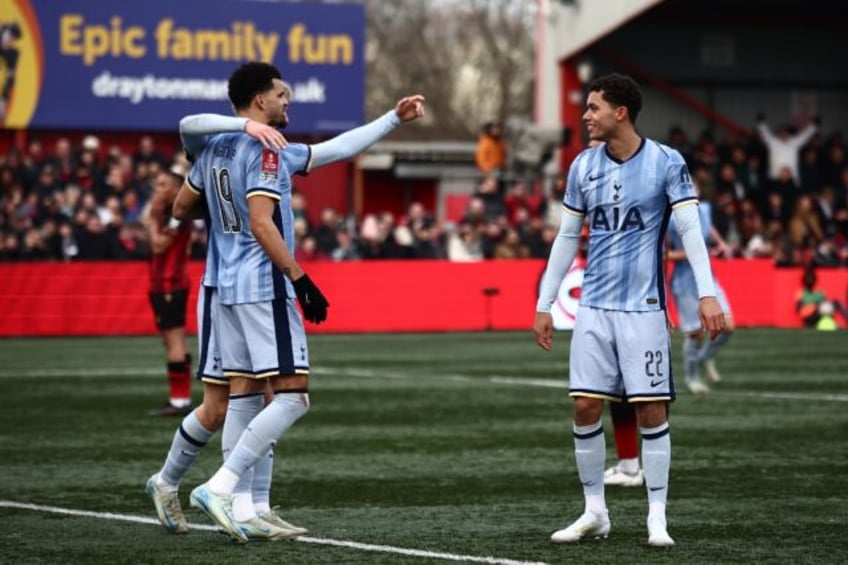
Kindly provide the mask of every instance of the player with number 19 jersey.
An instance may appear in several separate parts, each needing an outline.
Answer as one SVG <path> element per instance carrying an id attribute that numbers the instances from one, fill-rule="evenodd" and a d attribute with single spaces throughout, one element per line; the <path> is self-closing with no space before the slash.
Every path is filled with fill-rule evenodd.
<path id="1" fill-rule="evenodd" d="M 672 208 L 682 205 L 694 205 L 698 201 L 683 158 L 678 152 L 650 139 L 642 138 L 642 144 L 635 154 L 624 163 L 611 156 L 605 144 L 582 151 L 570 168 L 563 205 L 568 213 L 586 216 L 589 226 L 588 257 L 579 305 L 606 310 L 637 312 L 664 310 L 666 306 L 662 265 L 663 243 Z"/>
<path id="2" fill-rule="evenodd" d="M 264 302 L 280 298 L 293 298 L 295 294 L 290 282 L 273 263 L 250 231 L 247 199 L 253 196 L 261 195 L 280 201 L 274 215 L 274 220 L 290 252 L 294 254 L 294 238 L 293 215 L 290 204 L 292 188 L 290 174 L 308 172 L 311 159 L 309 146 L 301 144 L 289 144 L 285 150 L 264 149 L 260 142 L 242 133 L 216 134 L 200 154 L 188 178 L 189 186 L 206 197 L 218 256 L 217 286 L 220 303 L 226 305 Z"/>

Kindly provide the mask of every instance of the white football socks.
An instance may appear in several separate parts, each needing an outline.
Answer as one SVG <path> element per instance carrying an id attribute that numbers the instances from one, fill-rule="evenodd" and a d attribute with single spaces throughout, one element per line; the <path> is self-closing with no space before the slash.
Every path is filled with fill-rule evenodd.
<path id="1" fill-rule="evenodd" d="M 573 432 L 575 448 L 575 456 L 579 477 L 583 487 L 584 496 L 586 501 L 586 510 L 598 515 L 603 514 L 606 510 L 604 495 L 604 483 L 603 478 L 606 452 L 602 421 L 586 426 L 573 425 Z"/>

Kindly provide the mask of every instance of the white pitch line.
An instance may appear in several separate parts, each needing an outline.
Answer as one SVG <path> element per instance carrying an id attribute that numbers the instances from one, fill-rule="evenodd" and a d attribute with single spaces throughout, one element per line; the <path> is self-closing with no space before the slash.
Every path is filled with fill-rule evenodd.
<path id="1" fill-rule="evenodd" d="M 710 394 L 729 397 L 738 396 L 752 397 L 769 399 L 792 400 L 808 400 L 838 402 L 848 402 L 848 395 L 844 394 L 828 394 L 806 393 L 778 392 L 758 391 L 759 392 L 747 391 L 729 391 L 725 392 L 714 392 Z"/>
<path id="2" fill-rule="evenodd" d="M 25 378 L 52 377 L 101 377 L 124 376 L 165 376 L 166 374 L 162 367 L 144 367 L 134 368 L 130 367 L 114 368 L 81 368 L 74 368 L 36 369 L 14 370 L 5 369 L 0 371 L 0 379 Z"/>
<path id="3" fill-rule="evenodd" d="M 0 500 L 0 507 L 11 508 L 66 515 L 86 517 L 110 520 L 129 522 L 142 524 L 159 525 L 158 520 L 147 517 L 121 514 L 97 512 L 63 508 L 59 507 L 22 503 L 5 500 Z M 217 527 L 208 525 L 198 524 L 191 524 L 192 528 L 211 531 L 217 531 Z"/>
<path id="4" fill-rule="evenodd" d="M 488 381 L 498 384 L 518 385 L 560 389 L 568 389 L 569 385 L 568 380 L 536 379 L 531 379 L 508 377 L 489 377 Z"/>
<path id="5" fill-rule="evenodd" d="M 767 399 L 794 400 L 810 400 L 830 402 L 848 402 L 848 395 L 842 394 L 828 394 L 781 392 L 755 391 L 713 391 L 710 395 L 729 397 L 737 397 L 741 396 L 754 398 Z M 537 379 L 531 379 L 504 377 L 489 377 L 489 381 L 494 383 L 564 389 L 568 389 L 568 381 Z"/>
<path id="6" fill-rule="evenodd" d="M 408 556 L 452 561 L 482 563 L 494 565 L 548 565 L 543 562 L 532 562 L 485 556 L 472 556 L 413 549 L 385 545 L 369 544 L 350 541 L 308 537 L 299 537 L 294 540 L 299 542 L 348 548 L 371 552 L 390 553 Z M 0 507 L 41 512 L 127 522 L 160 526 L 156 519 L 147 517 L 123 514 L 96 512 L 0 500 Z M 191 523 L 190 528 L 208 531 L 218 531 L 217 526 Z"/>
<path id="7" fill-rule="evenodd" d="M 131 368 L 69 368 L 14 370 L 0 370 L 0 379 L 50 377 L 76 377 L 153 376 L 160 377 L 164 375 L 161 368 L 147 367 Z M 558 389 L 568 389 L 567 379 L 537 379 L 502 376 L 479 377 L 459 374 L 428 375 L 427 378 L 467 382 L 487 382 L 503 385 L 536 387 Z M 829 394 L 757 391 L 714 391 L 710 395 L 721 396 L 743 396 L 751 398 L 786 400 L 810 400 L 828 402 L 848 402 L 848 394 Z M 399 379 L 420 378 L 425 376 L 397 371 L 385 371 L 354 367 L 344 368 L 312 367 L 312 374 L 317 377 L 324 375 L 334 375 L 365 378 Z"/>
<path id="8" fill-rule="evenodd" d="M 310 543 L 335 546 L 376 552 L 392 553 L 409 556 L 465 562 L 483 563 L 497 565 L 547 565 L 543 562 L 531 562 L 485 556 L 470 556 L 403 548 L 393 546 L 366 544 L 356 542 L 300 537 L 295 540 Z"/>

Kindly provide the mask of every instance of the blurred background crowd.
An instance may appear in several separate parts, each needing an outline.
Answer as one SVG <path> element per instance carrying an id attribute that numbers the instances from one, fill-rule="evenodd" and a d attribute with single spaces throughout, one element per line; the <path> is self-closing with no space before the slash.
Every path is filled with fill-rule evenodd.
<path id="1" fill-rule="evenodd" d="M 848 266 L 848 168 L 842 131 L 823 132 L 816 119 L 802 128 L 787 126 L 772 129 L 761 115 L 755 135 L 748 138 L 729 132 L 717 139 L 708 133 L 692 137 L 680 127 L 672 127 L 664 142 L 683 153 L 702 199 L 712 203 L 713 223 L 728 245 L 719 250 L 726 257 L 771 258 L 779 265 Z M 0 261 L 61 261 L 145 259 L 150 254 L 144 214 L 156 176 L 176 162 L 185 165 L 182 153 L 162 155 L 150 136 L 141 136 L 132 155 L 117 146 L 104 147 L 96 136 L 88 135 L 75 147 L 68 138 L 60 138 L 46 147 L 34 136 L 23 152 L 13 147 L 0 156 Z M 448 218 L 413 201 L 402 216 L 387 212 L 350 218 L 331 208 L 309 211 L 307 199 L 295 189 L 293 204 L 296 217 L 297 257 L 300 261 L 340 261 L 386 259 L 446 259 L 457 261 L 546 257 L 558 228 L 567 172 L 529 181 L 508 168 L 508 146 L 501 138 L 499 124 L 487 124 L 479 136 L 476 159 L 479 177 L 471 181 L 462 217 Z M 203 223 L 197 221 L 191 240 L 191 257 L 204 257 L 206 240 Z"/>

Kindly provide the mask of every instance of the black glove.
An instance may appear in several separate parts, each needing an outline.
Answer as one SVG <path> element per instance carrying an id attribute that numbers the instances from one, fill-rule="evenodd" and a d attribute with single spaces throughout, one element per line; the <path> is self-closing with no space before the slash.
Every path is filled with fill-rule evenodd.
<path id="1" fill-rule="evenodd" d="M 757 123 L 761 123 L 766 121 L 766 117 L 764 113 L 763 112 L 759 112 L 756 116 L 756 119 Z"/>
<path id="2" fill-rule="evenodd" d="M 296 280 L 292 281 L 297 297 L 303 311 L 305 318 L 312 323 L 319 324 L 326 320 L 329 303 L 322 293 L 306 274 Z"/>

